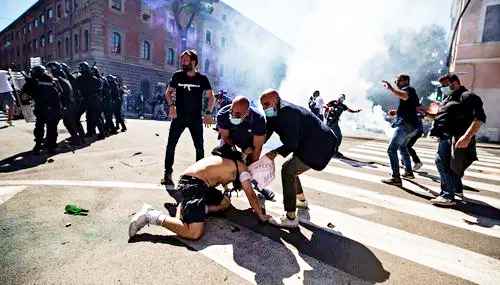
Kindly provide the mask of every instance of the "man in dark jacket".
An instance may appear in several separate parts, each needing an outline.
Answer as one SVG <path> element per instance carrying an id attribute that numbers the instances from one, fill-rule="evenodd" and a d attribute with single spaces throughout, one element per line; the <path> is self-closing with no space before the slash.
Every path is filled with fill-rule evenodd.
<path id="1" fill-rule="evenodd" d="M 450 206 L 455 204 L 455 195 L 462 196 L 463 192 L 462 178 L 466 169 L 477 159 L 475 136 L 479 130 L 482 124 L 486 122 L 486 116 L 483 107 L 483 103 L 480 97 L 473 93 L 468 91 L 461 83 L 457 75 L 449 75 L 449 86 L 452 93 L 444 100 L 435 119 L 431 135 L 439 138 L 439 142 L 437 154 L 435 162 L 441 179 L 441 192 L 440 196 L 430 201 L 434 204 L 446 206 Z"/>
<path id="2" fill-rule="evenodd" d="M 337 143 L 337 139 L 331 129 L 321 122 L 319 118 L 311 112 L 303 108 L 281 100 L 277 90 L 268 90 L 263 93 L 260 99 L 262 105 L 267 119 L 267 132 L 266 137 L 268 140 L 274 131 L 278 134 L 283 144 L 282 146 L 266 154 L 272 161 L 279 154 L 286 158 L 291 152 L 293 157 L 284 163 L 281 171 L 284 200 L 284 205 L 286 213 L 280 220 L 273 219 L 269 221 L 277 226 L 286 227 L 298 227 L 298 219 L 296 216 L 296 207 L 307 208 L 307 203 L 298 176 L 311 168 L 318 171 L 325 168 L 335 153 Z"/>
<path id="3" fill-rule="evenodd" d="M 36 118 L 34 133 L 35 139 L 35 145 L 33 149 L 33 154 L 39 154 L 41 150 L 45 132 L 45 126 L 47 129 L 46 146 L 50 154 L 56 153 L 58 132 L 57 131 L 57 127 L 62 114 L 61 98 L 61 90 L 56 80 L 46 72 L 46 68 L 43 66 L 34 66 L 31 71 L 31 78 L 27 79 L 26 83 L 23 87 L 23 92 L 24 92 L 32 97 L 35 103 L 34 113 Z"/>

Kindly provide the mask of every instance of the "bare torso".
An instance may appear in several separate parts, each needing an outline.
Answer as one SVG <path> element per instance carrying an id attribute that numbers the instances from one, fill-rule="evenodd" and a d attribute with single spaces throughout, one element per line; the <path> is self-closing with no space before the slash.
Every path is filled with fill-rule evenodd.
<path id="1" fill-rule="evenodd" d="M 224 185 L 229 183 L 235 180 L 237 171 L 235 162 L 232 160 L 226 159 L 216 156 L 211 156 L 203 159 L 197 162 L 186 169 L 183 174 L 184 175 L 192 176 L 200 179 L 207 183 L 209 187 L 214 187 L 218 185 Z M 246 166 L 242 163 L 238 161 L 238 168 L 239 172 L 246 171 Z"/>

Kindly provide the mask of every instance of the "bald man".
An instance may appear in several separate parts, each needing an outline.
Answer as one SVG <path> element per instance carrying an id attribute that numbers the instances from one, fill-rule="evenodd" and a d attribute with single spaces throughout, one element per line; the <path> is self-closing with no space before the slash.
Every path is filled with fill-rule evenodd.
<path id="1" fill-rule="evenodd" d="M 311 168 L 315 170 L 319 171 L 325 168 L 335 153 L 337 148 L 337 139 L 331 129 L 320 121 L 321 120 L 309 110 L 282 100 L 276 90 L 268 90 L 262 94 L 260 100 L 264 110 L 267 121 L 267 126 L 266 140 L 276 131 L 283 145 L 266 154 L 273 161 L 278 154 L 286 158 L 291 152 L 292 157 L 283 164 L 281 173 L 284 201 L 284 206 L 286 213 L 281 219 L 271 219 L 269 222 L 278 226 L 291 228 L 298 227 L 299 222 L 296 216 L 296 207 L 307 208 L 307 202 L 298 176 Z"/>
<path id="2" fill-rule="evenodd" d="M 256 161 L 260 158 L 262 147 L 265 141 L 266 129 L 266 125 L 264 117 L 255 110 L 250 107 L 250 102 L 248 98 L 243 96 L 238 96 L 233 99 L 231 104 L 224 107 L 218 112 L 217 119 L 217 127 L 224 144 L 226 144 L 240 148 L 243 153 L 247 155 L 246 163 L 250 164 Z"/>

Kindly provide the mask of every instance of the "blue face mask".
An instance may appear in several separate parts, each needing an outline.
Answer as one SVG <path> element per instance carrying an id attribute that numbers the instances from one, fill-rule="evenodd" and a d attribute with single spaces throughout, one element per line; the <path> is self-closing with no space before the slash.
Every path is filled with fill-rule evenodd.
<path id="1" fill-rule="evenodd" d="M 266 117 L 276 117 L 277 115 L 277 111 L 274 107 L 270 107 L 264 110 L 264 112 Z"/>

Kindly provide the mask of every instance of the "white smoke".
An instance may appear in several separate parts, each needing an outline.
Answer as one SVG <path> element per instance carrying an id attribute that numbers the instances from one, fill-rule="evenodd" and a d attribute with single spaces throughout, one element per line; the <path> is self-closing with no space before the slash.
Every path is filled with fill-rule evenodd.
<path id="1" fill-rule="evenodd" d="M 322 96 L 326 102 L 337 98 L 342 92 L 347 95 L 346 105 L 354 109 L 364 109 L 360 114 L 343 114 L 341 122 L 341 126 L 345 134 L 357 134 L 371 132 L 390 134 L 389 124 L 384 119 L 384 113 L 380 107 L 374 105 L 367 97 L 367 91 L 370 85 L 361 79 L 360 72 L 363 68 L 363 64 L 370 58 L 377 54 L 384 54 L 385 50 L 384 41 L 384 35 L 403 28 L 419 29 L 423 26 L 435 23 L 442 24 L 449 14 L 449 0 L 445 1 L 423 0 L 419 1 L 407 0 L 394 0 L 376 1 L 372 0 L 356 1 L 346 1 L 316 0 L 315 8 L 305 18 L 298 30 L 294 29 L 295 39 L 292 44 L 295 50 L 288 63 L 287 77 L 280 86 L 280 95 L 288 101 L 307 107 L 307 100 L 314 90 L 320 90 Z M 389 80 L 394 78 L 379 78 Z"/>

